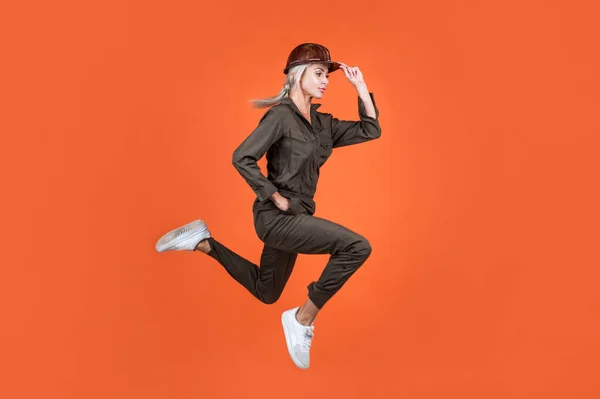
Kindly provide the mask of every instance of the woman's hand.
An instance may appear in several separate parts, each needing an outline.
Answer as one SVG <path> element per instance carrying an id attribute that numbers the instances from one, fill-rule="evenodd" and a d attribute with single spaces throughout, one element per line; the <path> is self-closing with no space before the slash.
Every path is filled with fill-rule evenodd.
<path id="1" fill-rule="evenodd" d="M 290 209 L 291 205 L 291 204 L 290 200 L 284 197 L 283 198 L 283 199 L 277 202 L 276 201 L 276 205 L 281 211 L 286 212 Z"/>
<path id="2" fill-rule="evenodd" d="M 285 212 L 290 209 L 291 204 L 289 199 L 283 196 L 277 192 L 275 192 L 270 198 L 272 201 L 276 206 L 278 208 L 282 211 Z"/>
<path id="3" fill-rule="evenodd" d="M 350 67 L 345 64 L 341 63 L 339 68 L 343 70 L 346 77 L 349 81 L 351 83 L 356 87 L 360 86 L 365 84 L 364 79 L 362 73 L 358 67 Z"/>
<path id="4" fill-rule="evenodd" d="M 344 72 L 349 81 L 354 85 L 360 98 L 363 102 L 365 109 L 367 115 L 372 118 L 377 118 L 377 114 L 368 89 L 363 77 L 362 73 L 358 67 L 350 67 L 340 62 L 340 67 Z"/>

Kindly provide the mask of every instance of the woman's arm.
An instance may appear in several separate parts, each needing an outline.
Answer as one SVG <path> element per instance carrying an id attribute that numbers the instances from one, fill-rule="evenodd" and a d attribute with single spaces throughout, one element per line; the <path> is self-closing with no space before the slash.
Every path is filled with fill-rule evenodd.
<path id="1" fill-rule="evenodd" d="M 345 120 L 340 120 L 332 116 L 332 130 L 333 148 L 338 147 L 361 143 L 381 137 L 381 128 L 378 119 L 379 115 L 379 111 L 376 105 L 373 93 L 369 92 L 367 85 L 359 68 L 357 67 L 349 67 L 341 63 L 341 67 L 350 83 L 354 85 L 357 91 L 358 97 L 358 105 L 359 121 Z"/>
<path id="2" fill-rule="evenodd" d="M 372 99 L 365 82 L 363 82 L 355 86 L 359 97 L 361 99 L 364 106 L 366 115 L 374 119 L 378 119 L 378 114 L 376 111 L 375 106 Z"/>
<path id="3" fill-rule="evenodd" d="M 275 186 L 263 175 L 257 163 L 264 155 L 274 143 L 282 137 L 283 131 L 280 117 L 276 115 L 276 111 L 271 107 L 264 115 L 255 129 L 240 145 L 233 153 L 232 164 L 256 194 L 259 200 L 263 201 L 271 197 L 277 190 Z"/>

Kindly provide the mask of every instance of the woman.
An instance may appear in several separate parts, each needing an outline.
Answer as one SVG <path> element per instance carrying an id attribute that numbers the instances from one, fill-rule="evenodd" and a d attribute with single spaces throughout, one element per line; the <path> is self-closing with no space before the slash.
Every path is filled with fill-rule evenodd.
<path id="1" fill-rule="evenodd" d="M 298 254 L 331 254 L 329 260 L 318 281 L 308 284 L 308 298 L 303 305 L 283 312 L 282 323 L 289 353 L 294 363 L 301 368 L 309 368 L 309 352 L 313 336 L 314 322 L 318 312 L 370 255 L 372 247 L 364 237 L 336 223 L 314 216 L 315 210 L 314 196 L 321 167 L 330 156 L 333 148 L 366 142 L 379 137 L 381 132 L 376 105 L 358 68 L 331 61 L 329 50 L 320 44 L 304 43 L 293 49 L 288 58 L 284 73 L 286 77 L 284 87 L 277 96 L 253 102 L 256 107 L 269 107 L 256 128 L 233 153 L 233 165 L 257 196 L 253 206 L 255 229 L 264 246 L 259 267 L 238 255 L 213 238 L 204 222 L 197 220 L 167 233 L 156 244 L 157 251 L 182 250 L 204 252 L 220 263 L 231 276 L 263 303 L 272 304 L 280 297 L 294 266 Z M 317 111 L 320 104 L 313 104 L 312 99 L 322 99 L 329 81 L 327 73 L 342 69 L 348 81 L 357 89 L 360 121 L 345 121 Z M 263 175 L 257 163 L 266 154 L 268 176 Z"/>

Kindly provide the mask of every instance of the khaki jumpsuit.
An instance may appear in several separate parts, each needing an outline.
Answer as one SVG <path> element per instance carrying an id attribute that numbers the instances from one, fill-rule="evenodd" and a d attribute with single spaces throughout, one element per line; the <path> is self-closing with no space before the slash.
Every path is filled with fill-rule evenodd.
<path id="1" fill-rule="evenodd" d="M 291 274 L 298 254 L 331 254 L 329 260 L 318 281 L 308 284 L 308 296 L 319 309 L 335 294 L 356 270 L 364 263 L 371 253 L 371 246 L 366 238 L 338 224 L 315 216 L 315 203 L 313 199 L 317 186 L 320 168 L 331 155 L 333 148 L 366 142 L 380 137 L 379 112 L 375 103 L 373 93 L 369 93 L 374 104 L 377 118 L 367 116 L 363 101 L 358 97 L 359 121 L 342 121 L 327 113 L 318 112 L 319 104 L 311 104 L 311 125 L 291 99 L 286 98 L 266 111 L 256 128 L 233 153 L 233 165 L 257 196 L 253 206 L 255 231 L 264 244 L 259 267 L 235 253 L 213 238 L 209 239 L 211 250 L 208 254 L 218 261 L 234 279 L 243 285 L 247 290 L 264 303 L 274 303 L 280 296 Z M 288 211 L 282 211 L 268 198 L 276 191 L 290 200 L 291 206 Z M 267 177 L 263 175 L 257 163 L 266 154 L 267 163 Z"/>

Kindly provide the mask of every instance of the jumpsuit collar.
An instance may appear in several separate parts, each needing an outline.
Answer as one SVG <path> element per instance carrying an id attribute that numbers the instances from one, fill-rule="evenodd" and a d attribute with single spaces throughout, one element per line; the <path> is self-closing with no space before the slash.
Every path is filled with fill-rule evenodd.
<path id="1" fill-rule="evenodd" d="M 286 97 L 280 101 L 280 103 L 288 105 L 308 123 L 308 121 L 291 98 L 287 97 Z M 317 121 L 317 118 L 314 118 L 315 111 L 323 104 L 317 103 L 311 103 L 311 117 L 312 125 L 310 122 L 311 127 L 316 128 L 315 121 Z"/>

